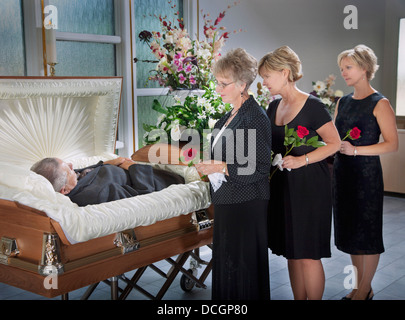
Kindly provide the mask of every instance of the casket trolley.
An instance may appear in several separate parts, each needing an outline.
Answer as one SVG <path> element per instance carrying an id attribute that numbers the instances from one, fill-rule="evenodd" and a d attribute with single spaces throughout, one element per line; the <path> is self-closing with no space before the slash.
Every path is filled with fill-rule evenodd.
<path id="1" fill-rule="evenodd" d="M 142 291 L 136 283 L 147 267 L 155 268 L 153 263 L 166 259 L 174 266 L 167 275 L 158 270 L 167 279 L 157 296 L 152 296 L 143 290 L 148 297 L 158 299 L 162 297 L 178 273 L 183 273 L 187 280 L 202 286 L 204 281 L 211 269 L 210 261 L 200 278 L 183 267 L 189 256 L 198 261 L 197 248 L 211 244 L 213 216 L 211 209 L 208 183 L 201 180 L 195 168 L 172 163 L 178 162 L 180 151 L 163 144 L 158 152 L 170 154 L 166 163 L 147 163 L 179 174 L 185 178 L 185 184 L 171 186 L 158 192 L 101 204 L 79 207 L 67 197 L 54 191 L 50 183 L 44 178 L 29 170 L 33 163 L 43 158 L 54 156 L 72 163 L 75 168 L 80 168 L 117 157 L 114 155 L 121 95 L 122 77 L 89 78 L 0 77 L 0 281 L 7 284 L 50 298 L 65 294 L 88 285 L 91 292 L 99 282 L 112 278 L 112 298 L 119 298 L 118 277 L 128 283 L 120 298 L 125 298 L 133 287 Z M 139 162 L 148 162 L 147 152 L 151 149 L 146 147 L 134 153 L 132 158 Z M 134 277 L 130 280 L 121 275 L 136 269 Z"/>

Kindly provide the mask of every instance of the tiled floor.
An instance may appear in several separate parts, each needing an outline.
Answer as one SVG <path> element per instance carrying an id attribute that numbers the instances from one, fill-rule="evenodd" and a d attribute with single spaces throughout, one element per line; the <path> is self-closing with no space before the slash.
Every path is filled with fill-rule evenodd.
<path id="1" fill-rule="evenodd" d="M 405 300 L 405 198 L 401 197 L 386 196 L 384 206 L 384 239 L 386 252 L 381 255 L 379 266 L 372 285 L 376 300 Z M 344 268 L 351 264 L 349 256 L 339 251 L 332 244 L 332 258 L 323 260 L 326 278 L 326 285 L 323 300 L 338 300 L 349 291 L 344 289 L 344 282 L 349 273 L 344 273 Z M 292 300 L 292 294 L 285 259 L 271 254 L 269 259 L 270 266 L 271 295 L 273 300 Z M 178 275 L 163 298 L 171 300 L 209 300 L 211 295 L 210 289 L 211 279 L 210 275 L 205 282 L 207 289 L 195 288 L 190 292 L 184 292 L 180 286 L 181 275 Z M 0 300 L 22 300 L 47 299 L 40 296 L 0 283 Z M 138 284 L 153 294 L 157 293 L 164 281 L 162 277 L 152 270 L 148 268 Z M 93 300 L 110 299 L 111 295 L 110 286 L 101 282 L 90 298 Z M 148 298 L 133 289 L 126 300 L 143 300 Z M 80 299 L 86 288 L 69 293 L 69 300 Z M 211 249 L 204 247 L 200 253 L 202 259 L 207 260 L 211 259 Z M 170 264 L 165 261 L 161 261 L 157 265 L 164 271 L 169 270 Z M 134 272 L 125 275 L 130 278 Z M 120 281 L 120 286 L 125 287 L 124 283 Z M 190 266 L 187 261 L 185 267 Z"/>

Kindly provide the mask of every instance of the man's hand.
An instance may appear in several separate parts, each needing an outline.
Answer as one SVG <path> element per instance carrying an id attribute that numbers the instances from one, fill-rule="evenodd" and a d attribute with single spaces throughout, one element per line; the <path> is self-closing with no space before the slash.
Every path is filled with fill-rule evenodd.
<path id="1" fill-rule="evenodd" d="M 117 166 L 121 166 L 124 162 L 130 160 L 128 161 L 132 161 L 131 159 L 122 157 L 118 157 L 118 158 L 110 160 L 104 162 L 104 164 L 108 164 Z"/>
<path id="2" fill-rule="evenodd" d="M 124 169 L 127 170 L 128 170 L 130 166 L 136 163 L 136 162 L 130 159 L 125 159 L 125 160 L 121 165 L 120 163 L 119 167 Z"/>

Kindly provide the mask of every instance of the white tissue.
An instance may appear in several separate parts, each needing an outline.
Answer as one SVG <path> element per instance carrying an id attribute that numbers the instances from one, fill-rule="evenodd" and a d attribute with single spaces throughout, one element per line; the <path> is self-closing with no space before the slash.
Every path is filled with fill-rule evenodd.
<path id="1" fill-rule="evenodd" d="M 215 192 L 221 187 L 222 183 L 226 181 L 225 175 L 223 173 L 215 172 L 216 173 L 209 174 L 208 177 L 213 188 L 214 192 Z"/>
<path id="2" fill-rule="evenodd" d="M 277 154 L 274 158 L 272 162 L 272 166 L 277 166 L 281 172 L 282 170 L 283 172 L 284 167 L 283 169 L 282 165 L 284 161 L 282 160 L 282 156 L 281 154 Z M 289 168 L 286 169 L 289 171 L 291 171 L 291 169 Z"/>

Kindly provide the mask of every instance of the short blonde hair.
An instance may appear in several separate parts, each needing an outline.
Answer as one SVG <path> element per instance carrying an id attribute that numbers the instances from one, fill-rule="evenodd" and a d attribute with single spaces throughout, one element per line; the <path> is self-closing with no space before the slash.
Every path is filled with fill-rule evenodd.
<path id="1" fill-rule="evenodd" d="M 352 49 L 346 50 L 339 54 L 337 59 L 339 67 L 343 59 L 347 57 L 351 58 L 358 66 L 366 71 L 366 76 L 369 81 L 373 79 L 376 72 L 379 68 L 379 66 L 377 63 L 377 57 L 372 49 L 364 45 L 360 44 Z"/>
<path id="2" fill-rule="evenodd" d="M 297 81 L 303 77 L 302 69 L 302 65 L 300 60 L 298 56 L 289 46 L 283 46 L 273 51 L 268 53 L 260 60 L 258 69 L 260 74 L 263 70 L 274 71 L 281 71 L 285 69 L 290 71 L 289 74 L 288 79 L 291 83 Z"/>
<path id="3" fill-rule="evenodd" d="M 233 81 L 246 84 L 246 92 L 255 79 L 257 75 L 257 60 L 243 49 L 242 48 L 238 48 L 230 51 L 224 56 L 215 63 L 212 69 L 214 76 L 221 75 L 233 79 Z"/>

